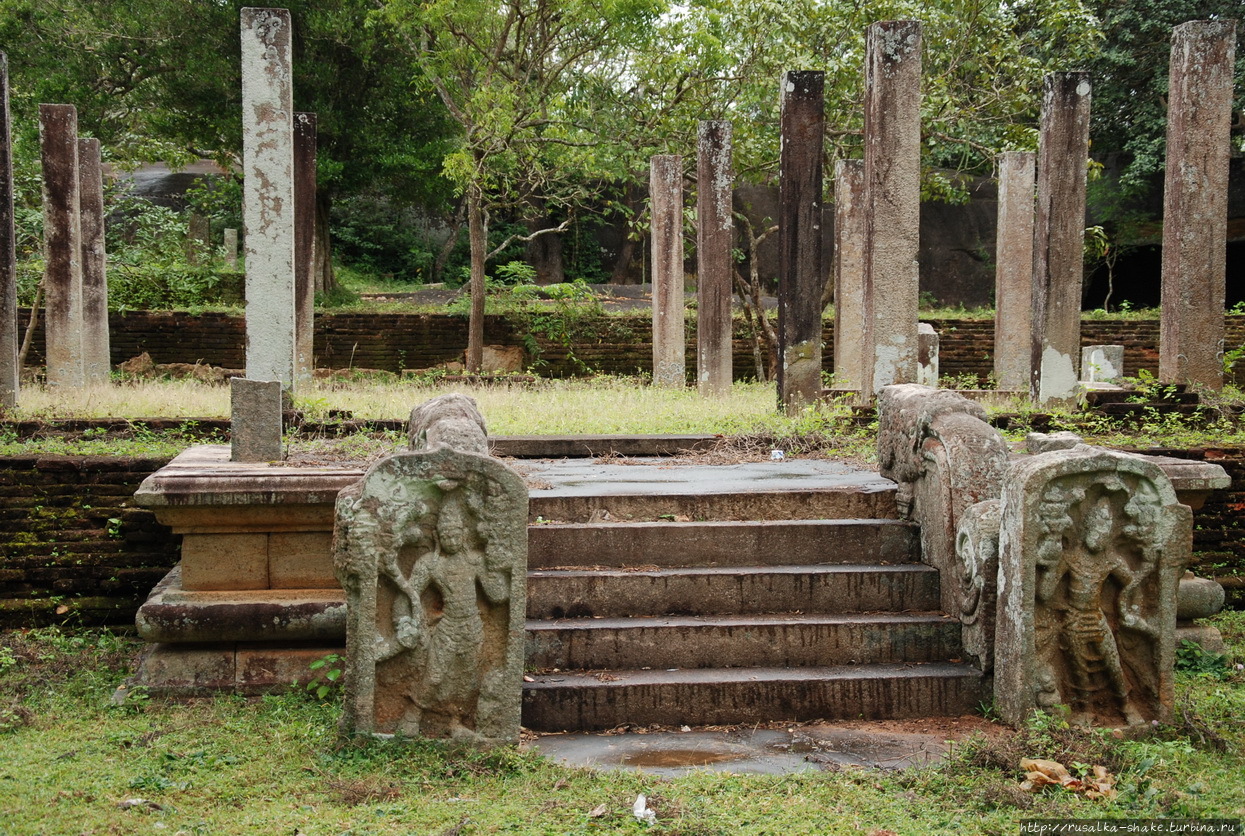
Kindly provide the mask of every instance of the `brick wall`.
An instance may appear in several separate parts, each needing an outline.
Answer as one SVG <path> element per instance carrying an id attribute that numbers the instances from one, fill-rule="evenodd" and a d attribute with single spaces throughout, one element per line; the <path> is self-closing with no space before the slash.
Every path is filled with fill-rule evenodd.
<path id="1" fill-rule="evenodd" d="M 0 627 L 28 626 L 68 620 L 91 624 L 132 624 L 135 610 L 155 584 L 178 559 L 177 538 L 148 511 L 133 506 L 132 496 L 142 479 L 167 463 L 166 459 L 113 458 L 100 456 L 21 456 L 0 458 Z"/>
<path id="2" fill-rule="evenodd" d="M 419 369 L 461 358 L 467 342 L 467 321 L 463 317 L 440 314 L 338 314 L 317 315 L 314 348 L 316 366 L 328 368 Z M 242 369 L 245 362 L 245 329 L 242 317 L 216 313 L 196 314 L 136 311 L 110 314 L 113 364 L 120 363 L 145 351 L 158 363 L 201 363 Z M 628 375 L 651 370 L 651 319 L 646 315 L 612 316 L 579 323 L 579 335 L 570 346 L 540 336 L 526 340 L 540 348 L 538 372 L 549 376 L 566 377 L 593 371 Z M 945 376 L 988 375 L 992 369 L 993 327 L 992 320 L 931 320 L 940 337 L 940 366 Z M 1158 372 L 1158 321 L 1154 320 L 1083 321 L 1082 344 L 1124 344 L 1126 374 L 1135 376 L 1140 368 Z M 486 317 L 486 344 L 525 345 L 521 324 L 498 316 Z M 746 327 L 737 322 L 733 354 L 736 378 L 744 379 L 756 374 Z M 1245 316 L 1228 317 L 1228 349 L 1245 344 Z M 693 379 L 696 353 L 695 322 L 689 321 L 687 348 L 689 379 Z M 37 329 L 29 360 L 33 366 L 43 363 L 42 323 Z M 833 327 L 828 323 L 823 332 L 826 348 L 823 366 L 832 371 Z M 1237 373 L 1245 380 L 1245 367 Z"/>
<path id="3" fill-rule="evenodd" d="M 135 611 L 152 587 L 178 559 L 178 539 L 156 521 L 152 512 L 134 507 L 130 498 L 143 478 L 166 463 L 164 459 L 125 459 L 94 456 L 0 457 L 0 628 L 30 626 L 67 620 L 93 624 L 132 625 Z M 1218 578 L 1227 588 L 1230 606 L 1245 608 L 1245 448 L 1140 450 L 1140 452 L 1215 462 L 1224 466 L 1233 480 L 1230 489 L 1214 493 L 1194 516 L 1194 567 L 1199 574 Z"/>

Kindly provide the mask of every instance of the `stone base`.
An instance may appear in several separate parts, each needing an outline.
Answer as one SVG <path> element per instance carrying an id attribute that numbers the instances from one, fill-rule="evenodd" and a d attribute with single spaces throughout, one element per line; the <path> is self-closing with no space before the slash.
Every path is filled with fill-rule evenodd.
<path id="1" fill-rule="evenodd" d="M 126 683 L 129 689 L 140 686 L 153 694 L 187 696 L 225 690 L 248 694 L 270 693 L 304 686 L 317 677 L 318 672 L 310 669 L 310 664 L 330 653 L 344 654 L 344 646 L 322 645 L 300 645 L 237 642 L 213 644 L 155 644 L 144 654 L 137 673 Z"/>
<path id="2" fill-rule="evenodd" d="M 1212 626 L 1194 624 L 1186 622 L 1177 623 L 1175 642 L 1177 650 L 1183 641 L 1191 641 L 1200 646 L 1208 653 L 1226 654 L 1227 649 L 1219 630 Z"/>

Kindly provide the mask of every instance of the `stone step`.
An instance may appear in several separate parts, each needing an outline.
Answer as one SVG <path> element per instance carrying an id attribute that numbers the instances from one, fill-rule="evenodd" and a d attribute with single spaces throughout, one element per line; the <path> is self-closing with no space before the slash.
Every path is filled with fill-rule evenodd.
<path id="1" fill-rule="evenodd" d="M 541 674 L 524 684 L 522 725 L 536 731 L 603 730 L 625 725 L 727 725 L 783 720 L 790 721 L 855 719 L 878 720 L 960 715 L 976 711 L 985 693 L 981 673 L 968 664 L 942 663 L 790 668 L 771 667 L 685 670 L 622 670 Z"/>
<path id="2" fill-rule="evenodd" d="M 772 665 L 803 666 L 945 661 L 960 655 L 960 623 L 939 613 L 906 614 L 810 614 L 596 618 L 553 620 L 529 619 L 526 626 L 527 636 L 526 664 L 529 669 L 542 670 L 739 667 Z"/>
<path id="3" fill-rule="evenodd" d="M 622 521 L 657 520 L 665 516 L 680 516 L 698 520 L 746 520 L 896 518 L 895 484 L 873 472 L 826 460 L 784 460 L 712 466 L 679 464 L 659 459 L 628 459 L 626 464 L 577 460 L 514 463 L 530 487 L 529 515 L 531 521 L 586 522 L 607 518 Z"/>
<path id="4" fill-rule="evenodd" d="M 560 523 L 528 526 L 529 569 L 567 568 L 592 566 L 615 567 L 728 566 L 841 564 L 911 564 L 919 561 L 919 540 L 916 527 L 904 521 L 869 519 L 761 521 Z"/>
<path id="5" fill-rule="evenodd" d="M 849 565 L 789 566 L 702 567 L 644 570 L 529 570 L 527 612 L 529 618 L 617 617 L 643 615 L 696 615 L 801 612 L 839 613 L 881 611 L 933 610 L 939 607 L 939 578 L 936 569 L 921 564 L 891 565 Z"/>

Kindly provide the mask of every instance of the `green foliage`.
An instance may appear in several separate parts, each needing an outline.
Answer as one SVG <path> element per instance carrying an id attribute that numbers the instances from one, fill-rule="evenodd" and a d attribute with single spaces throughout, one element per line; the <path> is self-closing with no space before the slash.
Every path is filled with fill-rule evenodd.
<path id="1" fill-rule="evenodd" d="M 1201 645 L 1189 640 L 1183 640 L 1176 650 L 1176 669 L 1210 679 L 1225 681 L 1232 678 L 1236 671 L 1226 655 L 1205 650 Z"/>
<path id="2" fill-rule="evenodd" d="M 387 280 L 422 283 L 438 280 L 431 275 L 439 246 L 426 228 L 428 222 L 409 209 L 405 209 L 384 195 L 368 194 L 348 197 L 334 203 L 332 214 L 332 231 L 337 255 L 343 263 Z"/>
<path id="3" fill-rule="evenodd" d="M 342 677 L 344 672 L 345 658 L 341 654 L 331 653 L 312 662 L 307 667 L 317 675 L 306 685 L 307 692 L 318 700 L 337 699 L 340 695 L 344 681 Z"/>
<path id="4" fill-rule="evenodd" d="M 1240 18 L 1241 10 L 1238 0 L 1092 0 L 1088 4 L 1099 18 L 1104 39 L 1101 49 L 1094 52 L 1086 68 L 1091 72 L 1094 84 L 1091 128 L 1096 156 L 1120 154 L 1123 166 L 1119 174 L 1118 190 L 1123 198 L 1146 193 L 1152 186 L 1151 177 L 1164 169 L 1171 28 L 1185 21 L 1214 18 Z M 1234 112 L 1245 110 L 1245 31 L 1238 25 L 1237 39 Z"/>

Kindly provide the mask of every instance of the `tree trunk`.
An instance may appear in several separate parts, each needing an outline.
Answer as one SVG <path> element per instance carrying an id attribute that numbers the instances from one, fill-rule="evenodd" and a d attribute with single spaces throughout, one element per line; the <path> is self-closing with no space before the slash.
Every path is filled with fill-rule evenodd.
<path id="1" fill-rule="evenodd" d="M 615 284 L 629 284 L 634 283 L 630 268 L 634 258 L 639 240 L 631 235 L 630 218 L 634 217 L 640 210 L 642 199 L 638 189 L 632 184 L 628 184 L 625 188 L 623 201 L 628 211 L 628 216 L 622 220 L 622 228 L 623 240 L 614 260 L 614 264 L 611 273 L 611 282 Z"/>
<path id="2" fill-rule="evenodd" d="M 313 248 L 314 262 L 312 269 L 313 288 L 315 293 L 328 293 L 337 287 L 333 269 L 332 260 L 330 221 L 331 197 L 322 190 L 317 190 Z"/>
<path id="3" fill-rule="evenodd" d="M 469 289 L 471 302 L 469 322 L 468 343 L 465 366 L 469 373 L 477 374 L 481 371 L 484 333 L 485 295 L 485 266 L 487 251 L 487 225 L 479 187 L 475 185 L 468 188 L 468 213 L 470 256 L 470 282 Z"/>

